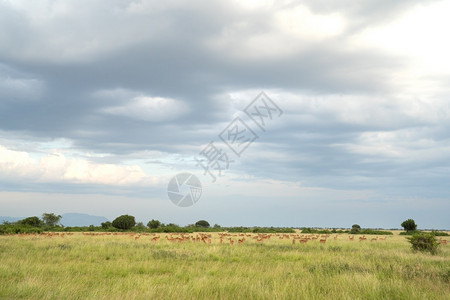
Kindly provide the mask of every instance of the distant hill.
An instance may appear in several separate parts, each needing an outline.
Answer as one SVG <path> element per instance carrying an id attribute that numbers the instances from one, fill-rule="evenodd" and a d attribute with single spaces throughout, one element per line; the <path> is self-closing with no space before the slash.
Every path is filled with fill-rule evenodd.
<path id="1" fill-rule="evenodd" d="M 88 225 L 100 226 L 102 222 L 104 222 L 108 221 L 108 219 L 104 217 L 100 216 L 96 216 L 80 213 L 66 213 L 61 215 L 62 217 L 60 223 L 65 226 L 71 226 L 69 227 L 76 226 L 90 226 Z"/>
<path id="2" fill-rule="evenodd" d="M 60 222 L 63 225 L 67 227 L 80 226 L 90 226 L 88 225 L 100 226 L 102 222 L 108 221 L 108 219 L 104 217 L 100 216 L 96 216 L 80 213 L 64 213 L 66 214 L 61 214 L 62 218 Z M 0 216 L 0 225 L 4 222 L 15 222 L 23 219 L 26 217 L 16 217 Z M 42 218 L 40 215 L 37 217 Z"/>
<path id="3" fill-rule="evenodd" d="M 0 216 L 0 224 L 3 224 L 3 222 L 15 222 L 19 220 L 23 219 L 25 218 L 17 217 L 12 217 L 4 216 Z"/>

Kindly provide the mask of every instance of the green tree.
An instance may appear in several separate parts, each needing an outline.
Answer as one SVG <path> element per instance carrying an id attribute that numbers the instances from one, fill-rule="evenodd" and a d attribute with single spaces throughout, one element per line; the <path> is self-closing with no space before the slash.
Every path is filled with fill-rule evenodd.
<path id="1" fill-rule="evenodd" d="M 351 229 L 350 233 L 354 233 L 353 234 L 357 233 L 361 230 L 361 226 L 357 224 L 353 224 Z"/>
<path id="2" fill-rule="evenodd" d="M 101 225 L 103 229 L 107 229 L 111 227 L 112 227 L 112 223 L 109 221 L 105 221 L 107 222 L 102 222 Z"/>
<path id="3" fill-rule="evenodd" d="M 57 226 L 60 221 L 62 217 L 61 215 L 56 215 L 53 213 L 44 213 L 42 217 L 43 220 L 46 225 L 52 227 Z"/>
<path id="4" fill-rule="evenodd" d="M 43 225 L 43 222 L 38 217 L 34 216 L 33 217 L 29 217 L 19 221 L 18 223 L 23 225 L 27 225 L 35 227 L 39 227 Z"/>
<path id="5" fill-rule="evenodd" d="M 352 229 L 360 230 L 361 228 L 361 226 L 357 224 L 353 224 L 352 227 Z"/>
<path id="6" fill-rule="evenodd" d="M 210 226 L 210 224 L 205 220 L 200 220 L 196 222 L 195 225 L 196 227 L 200 227 L 209 228 Z"/>
<path id="7" fill-rule="evenodd" d="M 146 228 L 143 223 L 144 222 L 138 222 L 135 226 L 133 230 L 137 230 L 135 231 L 141 232 L 145 230 Z"/>
<path id="8" fill-rule="evenodd" d="M 161 222 L 159 220 L 155 220 L 153 219 L 147 223 L 147 226 L 152 229 L 155 229 L 160 227 L 161 226 Z"/>
<path id="9" fill-rule="evenodd" d="M 135 218 L 134 216 L 126 215 L 122 215 L 113 220 L 112 225 L 114 227 L 118 229 L 121 229 L 126 230 L 132 228 L 136 223 Z"/>
<path id="10" fill-rule="evenodd" d="M 405 231 L 409 232 L 410 231 L 415 231 L 417 228 L 417 226 L 414 220 L 412 219 L 408 219 L 403 222 L 402 222 L 401 226 L 405 229 Z"/>

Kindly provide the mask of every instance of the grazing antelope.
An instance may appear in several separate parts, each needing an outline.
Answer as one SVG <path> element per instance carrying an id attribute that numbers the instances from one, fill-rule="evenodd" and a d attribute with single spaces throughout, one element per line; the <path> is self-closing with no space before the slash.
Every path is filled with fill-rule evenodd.
<path id="1" fill-rule="evenodd" d="M 349 236 L 349 240 L 354 241 L 354 236 Z"/>
<path id="2" fill-rule="evenodd" d="M 234 244 L 234 239 L 233 241 L 230 237 L 229 241 L 231 246 Z"/>
<path id="3" fill-rule="evenodd" d="M 363 237 L 359 237 L 360 242 L 361 241 L 364 241 L 368 239 L 364 236 Z"/>
<path id="4" fill-rule="evenodd" d="M 320 239 L 320 243 L 326 243 L 326 239 Z"/>

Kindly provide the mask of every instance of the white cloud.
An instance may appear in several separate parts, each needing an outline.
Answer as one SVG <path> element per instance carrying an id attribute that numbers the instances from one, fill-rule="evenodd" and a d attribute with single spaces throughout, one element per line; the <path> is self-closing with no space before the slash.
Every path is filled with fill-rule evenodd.
<path id="1" fill-rule="evenodd" d="M 26 152 L 10 150 L 0 145 L 0 176 L 5 179 L 28 180 L 36 182 L 59 182 L 83 184 L 117 185 L 122 186 L 137 185 L 141 186 L 146 185 L 155 185 L 159 184 L 159 179 L 155 176 L 148 176 L 140 167 L 135 165 L 129 166 L 110 164 L 101 164 L 78 158 L 68 158 L 62 154 L 58 153 L 50 153 L 38 159 L 33 158 Z"/>
<path id="2" fill-rule="evenodd" d="M 315 14 L 304 5 L 298 5 L 294 7 L 289 6 L 285 8 L 272 5 L 269 10 L 265 4 L 261 6 L 257 5 L 252 8 L 260 13 L 260 22 L 253 22 L 255 17 L 255 11 L 248 15 L 249 20 L 247 22 L 245 14 L 241 19 L 226 26 L 220 34 L 206 40 L 205 43 L 206 47 L 216 52 L 220 52 L 235 59 L 249 60 L 272 59 L 279 59 L 298 54 L 327 39 L 334 38 L 338 36 L 344 32 L 346 25 L 346 21 L 344 17 L 338 13 L 326 14 Z M 249 3 L 246 3 L 244 6 L 245 9 Z"/>
<path id="3" fill-rule="evenodd" d="M 450 26 L 450 20 L 447 15 L 450 8 L 450 2 L 444 1 L 424 5 L 418 5 L 400 17 L 388 23 L 383 23 L 378 26 L 367 28 L 349 39 L 349 46 L 367 51 L 374 51 L 391 55 L 393 61 L 400 63 L 402 67 L 385 74 L 386 80 L 403 92 L 420 97 L 425 96 L 433 96 L 437 93 L 448 94 L 449 90 L 447 82 L 450 75 L 450 60 L 448 54 L 450 50 L 450 40 L 445 37 Z"/>
<path id="4" fill-rule="evenodd" d="M 389 160 L 394 163 L 418 164 L 442 161 L 447 161 L 450 154 L 450 142 L 440 141 L 435 141 L 428 130 L 419 131 L 414 129 L 403 129 L 394 131 L 382 131 L 364 132 L 360 134 L 354 143 L 333 144 L 333 146 L 345 149 L 351 153 L 359 154 L 363 156 L 363 161 L 384 161 Z"/>
<path id="5" fill-rule="evenodd" d="M 368 46 L 375 47 L 381 50 L 390 51 L 413 59 L 415 64 L 423 71 L 437 73 L 443 72 L 449 74 L 450 72 L 450 60 L 447 55 L 450 51 L 450 41 L 446 38 L 447 30 L 450 26 L 450 21 L 447 13 L 450 9 L 450 2 L 446 1 L 440 1 L 440 2 L 423 6 L 418 6 L 401 17 L 387 24 L 382 24 L 378 27 L 368 28 L 355 37 L 355 41 Z"/>
<path id="6" fill-rule="evenodd" d="M 174 120 L 187 113 L 189 110 L 188 106 L 183 102 L 169 98 L 157 97 L 138 96 L 133 98 L 123 105 L 104 108 L 102 112 L 109 114 L 129 117 L 135 119 L 153 122 L 157 122 Z"/>
<path id="7" fill-rule="evenodd" d="M 266 90 L 265 92 L 287 113 L 281 118 L 289 123 L 304 123 L 325 125 L 329 123 L 340 124 L 345 124 L 395 129 L 403 127 L 413 127 L 419 124 L 442 126 L 450 121 L 450 101 L 439 97 L 418 97 L 414 95 L 390 94 L 325 94 L 317 95 L 305 93 L 294 93 L 284 90 Z M 234 91 L 228 94 L 235 109 L 241 109 L 247 105 L 259 91 L 253 90 Z"/>

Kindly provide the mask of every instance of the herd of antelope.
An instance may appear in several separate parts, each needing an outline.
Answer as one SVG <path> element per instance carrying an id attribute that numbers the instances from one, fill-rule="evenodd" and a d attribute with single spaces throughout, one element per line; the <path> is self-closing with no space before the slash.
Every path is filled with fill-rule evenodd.
<path id="1" fill-rule="evenodd" d="M 244 233 L 218 233 L 218 241 L 220 244 L 227 243 L 234 246 L 234 243 L 243 244 L 249 240 L 253 240 L 258 243 L 261 243 L 272 238 L 282 240 L 292 240 L 292 245 L 296 244 L 297 241 L 300 244 L 305 244 L 309 241 L 319 241 L 319 243 L 324 244 L 331 238 L 335 240 L 339 239 L 339 235 L 321 234 L 264 234 L 260 233 L 256 234 Z M 189 242 L 201 242 L 207 244 L 211 244 L 213 240 L 212 234 L 200 233 L 169 233 L 165 234 L 147 233 L 107 232 L 82 232 L 81 234 L 85 236 L 106 236 L 110 235 L 117 236 L 128 236 L 137 241 L 142 237 L 150 239 L 153 243 L 157 243 L 164 234 L 164 239 L 170 242 L 176 242 L 180 243 Z M 35 233 L 5 234 L 6 236 L 29 237 L 35 237 L 39 236 L 46 237 L 62 237 L 74 235 L 74 232 L 45 232 L 39 234 Z M 372 242 L 382 241 L 386 241 L 386 236 L 382 237 L 375 236 L 369 239 Z M 357 237 L 361 243 L 368 239 L 365 235 Z M 449 242 L 445 239 L 439 238 L 439 243 L 445 245 Z M 347 239 L 350 241 L 355 241 L 355 236 L 350 234 Z"/>

